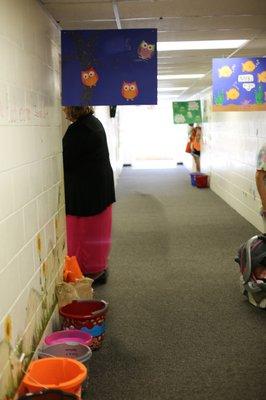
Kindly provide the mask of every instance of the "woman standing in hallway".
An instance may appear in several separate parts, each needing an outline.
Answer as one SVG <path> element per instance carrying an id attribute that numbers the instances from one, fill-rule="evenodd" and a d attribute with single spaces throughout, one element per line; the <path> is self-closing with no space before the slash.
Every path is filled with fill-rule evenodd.
<path id="1" fill-rule="evenodd" d="M 115 201 L 115 194 L 113 172 L 110 162 L 105 130 L 100 121 L 94 116 L 92 107 L 69 106 L 64 108 L 66 118 L 73 123 L 68 128 L 63 138 L 63 154 L 66 212 L 66 220 L 68 255 L 77 257 L 79 264 L 84 275 L 95 279 L 106 277 L 107 261 L 111 246 L 112 205 Z"/>
<path id="2" fill-rule="evenodd" d="M 194 159 L 196 166 L 196 171 L 199 172 L 200 172 L 200 161 L 201 143 L 201 127 L 199 126 L 195 128 L 195 133 L 192 141 L 191 142 L 191 153 Z"/>
<path id="3" fill-rule="evenodd" d="M 258 154 L 257 160 L 257 164 L 256 177 L 255 175 L 257 188 L 261 199 L 262 206 L 261 210 L 261 214 L 265 219 L 266 217 L 266 145 L 263 145 L 260 150 Z"/>

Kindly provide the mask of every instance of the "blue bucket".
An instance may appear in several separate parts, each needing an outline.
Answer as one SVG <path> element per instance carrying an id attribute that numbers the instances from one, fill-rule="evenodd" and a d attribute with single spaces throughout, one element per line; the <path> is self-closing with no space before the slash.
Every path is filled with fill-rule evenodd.
<path id="1" fill-rule="evenodd" d="M 196 187 L 197 185 L 196 181 L 196 177 L 200 175 L 204 175 L 203 174 L 199 172 L 194 172 L 196 173 L 190 173 L 191 181 L 191 185 Z"/>

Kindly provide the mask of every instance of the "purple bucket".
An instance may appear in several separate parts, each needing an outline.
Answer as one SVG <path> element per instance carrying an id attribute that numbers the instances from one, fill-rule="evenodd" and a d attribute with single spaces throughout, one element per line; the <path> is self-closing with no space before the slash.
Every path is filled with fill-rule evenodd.
<path id="1" fill-rule="evenodd" d="M 53 333 L 47 336 L 46 336 L 44 340 L 46 345 L 54 345 L 64 343 L 74 342 L 83 344 L 87 346 L 91 346 L 93 339 L 92 335 L 86 332 L 84 332 L 80 330 L 72 329 L 68 329 L 70 330 L 65 330 L 53 332 Z"/>

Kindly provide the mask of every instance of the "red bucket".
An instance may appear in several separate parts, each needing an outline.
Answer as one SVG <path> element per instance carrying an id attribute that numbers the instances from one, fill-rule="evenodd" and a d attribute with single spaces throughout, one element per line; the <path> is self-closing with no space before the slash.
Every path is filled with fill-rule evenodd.
<path id="1" fill-rule="evenodd" d="M 201 175 L 197 175 L 196 178 L 196 186 L 199 188 L 207 188 L 208 186 L 208 175 L 203 174 Z"/>
<path id="2" fill-rule="evenodd" d="M 102 300 L 101 301 L 93 300 L 87 301 L 75 301 L 65 306 L 60 308 L 59 312 L 63 319 L 62 325 L 62 329 L 79 329 L 92 335 L 93 339 L 90 345 L 91 349 L 94 350 L 100 348 L 105 334 L 105 322 L 108 303 Z"/>

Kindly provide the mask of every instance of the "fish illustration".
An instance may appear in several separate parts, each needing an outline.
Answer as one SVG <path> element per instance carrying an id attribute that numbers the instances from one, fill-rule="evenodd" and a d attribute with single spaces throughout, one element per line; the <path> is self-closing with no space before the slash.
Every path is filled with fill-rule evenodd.
<path id="1" fill-rule="evenodd" d="M 227 100 L 236 100 L 239 96 L 240 95 L 238 90 L 236 88 L 232 87 L 231 89 L 230 87 L 230 90 L 226 92 Z"/>
<path id="2" fill-rule="evenodd" d="M 242 63 L 242 71 L 245 72 L 252 72 L 254 71 L 256 67 L 255 63 L 251 60 L 248 60 L 244 63 Z"/>
<path id="3" fill-rule="evenodd" d="M 257 74 L 258 78 L 258 82 L 266 83 L 266 70 L 262 71 L 262 72 Z"/>
<path id="4" fill-rule="evenodd" d="M 224 65 L 224 66 L 218 69 L 219 77 L 219 78 L 224 77 L 230 77 L 232 75 L 233 71 L 234 70 L 227 65 Z"/>

